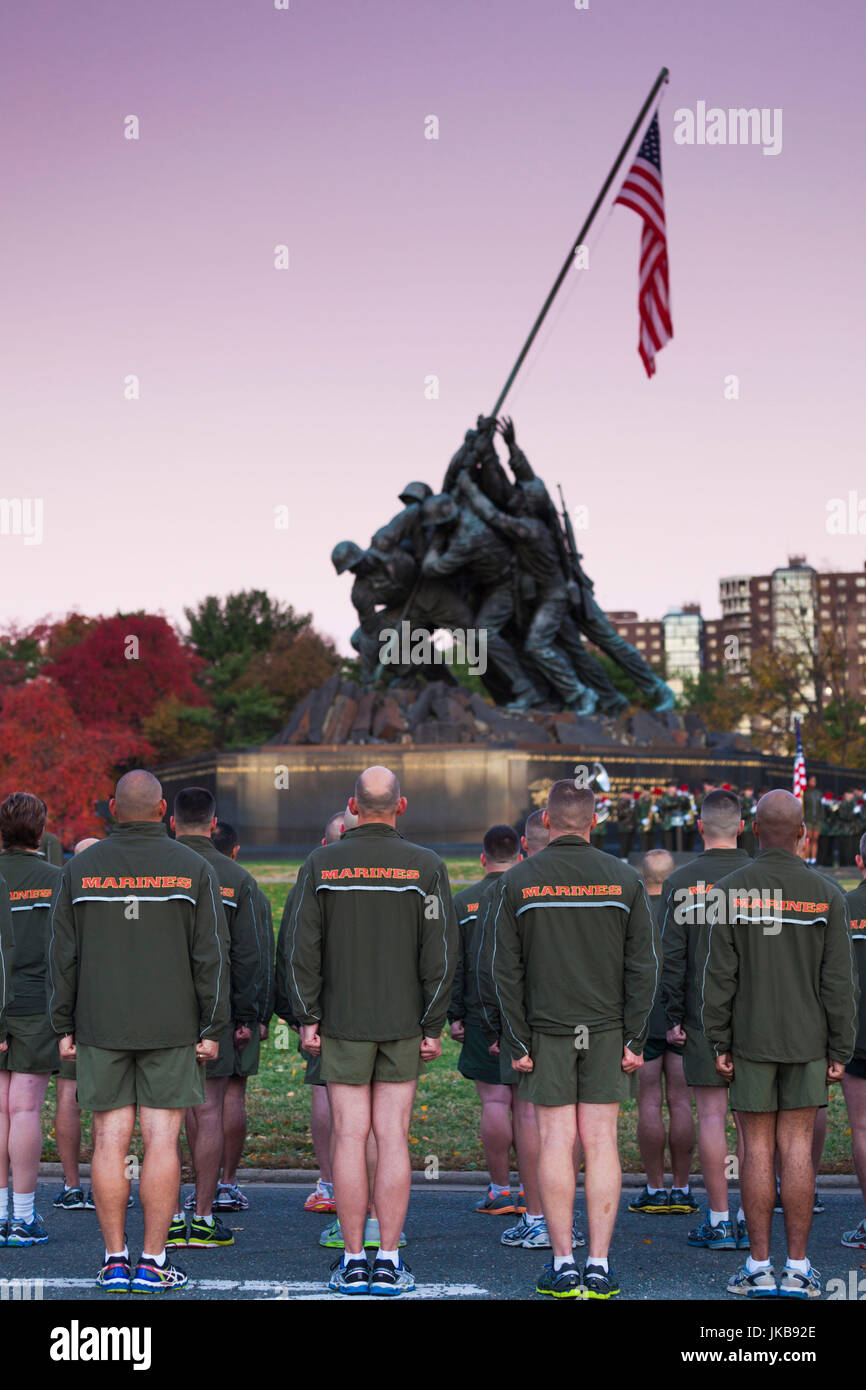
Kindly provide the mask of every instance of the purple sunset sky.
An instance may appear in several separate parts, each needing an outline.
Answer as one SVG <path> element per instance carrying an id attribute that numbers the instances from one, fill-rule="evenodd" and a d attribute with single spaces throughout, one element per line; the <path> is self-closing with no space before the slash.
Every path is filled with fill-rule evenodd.
<path id="1" fill-rule="evenodd" d="M 174 617 L 206 594 L 259 585 L 305 611 L 346 650 L 354 621 L 347 578 L 334 575 L 328 553 L 342 537 L 367 542 L 411 477 L 437 484 L 466 427 L 491 406 L 562 260 L 660 66 L 672 68 L 660 113 L 675 337 L 648 382 L 636 353 L 639 219 L 619 207 L 590 236 L 591 270 L 573 274 L 509 400 L 520 442 L 549 486 L 562 481 L 570 506 L 587 506 L 590 526 L 579 538 L 602 605 L 654 616 L 690 598 L 715 617 L 719 574 L 768 571 L 799 551 L 820 567 L 862 567 L 866 538 L 827 534 L 827 501 L 866 487 L 863 459 L 863 332 L 862 61 L 865 15 L 845 0 L 594 1 L 582 12 L 569 0 L 294 0 L 284 13 L 269 0 L 31 1 L 6 8 L 2 21 L 3 496 L 44 499 L 44 544 L 1 535 L 3 624 L 76 608 L 92 613 L 143 607 Z M 676 146 L 673 112 L 697 104 L 783 109 L 783 151 L 770 158 L 757 146 Z M 139 374 L 141 400 L 123 400 L 126 374 Z M 273 269 L 275 244 L 289 245 L 290 270 Z M 139 116 L 141 140 L 123 139 L 123 118 Z M 740 377 L 740 400 L 723 398 L 725 375 Z M 289 506 L 289 530 L 274 529 L 274 508 Z M 439 400 L 424 399 L 426 375 L 439 376 Z M 439 118 L 439 141 L 424 139 L 424 118 Z"/>

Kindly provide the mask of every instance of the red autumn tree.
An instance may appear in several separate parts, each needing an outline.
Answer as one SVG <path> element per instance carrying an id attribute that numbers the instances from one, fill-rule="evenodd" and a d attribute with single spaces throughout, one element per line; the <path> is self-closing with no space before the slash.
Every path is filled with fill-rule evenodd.
<path id="1" fill-rule="evenodd" d="M 40 796 L 48 804 L 49 826 L 68 848 L 83 836 L 104 833 L 94 810 L 94 801 L 111 796 L 117 776 L 130 766 L 146 764 L 152 759 L 153 749 L 144 739 L 128 730 L 85 728 L 79 720 L 63 690 L 43 677 L 10 688 L 4 693 L 0 723 L 0 793 L 4 796 L 15 790 L 28 790 Z"/>
<path id="2" fill-rule="evenodd" d="M 59 650 L 57 656 L 43 668 L 43 673 L 62 687 L 77 718 L 86 726 L 125 728 L 138 732 L 158 702 L 171 694 L 181 705 L 200 706 L 206 701 L 194 678 L 204 663 L 191 649 L 183 644 L 170 624 L 161 616 L 139 613 L 96 619 L 78 641 Z"/>

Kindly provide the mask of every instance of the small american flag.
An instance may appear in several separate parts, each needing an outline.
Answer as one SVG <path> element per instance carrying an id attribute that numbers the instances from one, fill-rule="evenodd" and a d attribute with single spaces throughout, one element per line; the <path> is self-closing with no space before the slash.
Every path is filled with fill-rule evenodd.
<path id="1" fill-rule="evenodd" d="M 802 742 L 800 724 L 799 720 L 795 720 L 796 738 L 796 749 L 794 761 L 793 782 L 793 795 L 801 797 L 807 786 L 806 768 Z"/>
<path id="2" fill-rule="evenodd" d="M 655 354 L 674 336 L 670 314 L 668 266 L 664 199 L 660 159 L 660 137 L 657 111 L 648 128 L 633 165 L 615 202 L 633 209 L 643 220 L 639 273 L 639 312 L 640 322 L 639 353 L 649 377 L 655 373 Z"/>

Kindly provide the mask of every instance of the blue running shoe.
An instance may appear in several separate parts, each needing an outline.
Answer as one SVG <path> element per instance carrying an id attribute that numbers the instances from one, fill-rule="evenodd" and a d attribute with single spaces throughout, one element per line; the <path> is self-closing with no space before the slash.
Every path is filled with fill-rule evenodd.
<path id="1" fill-rule="evenodd" d="M 28 1223 L 18 1220 L 12 1220 L 10 1224 L 6 1243 L 10 1246 L 17 1246 L 24 1247 L 45 1242 L 50 1238 L 38 1213 L 34 1212 L 33 1219 Z"/>
<path id="2" fill-rule="evenodd" d="M 96 1282 L 99 1287 L 112 1292 L 128 1293 L 130 1288 L 131 1268 L 128 1258 L 115 1256 L 105 1262 L 96 1278 Z"/>
<path id="3" fill-rule="evenodd" d="M 164 1292 L 183 1287 L 188 1284 L 189 1280 L 185 1272 L 172 1264 L 167 1258 L 162 1266 L 158 1266 L 154 1260 L 141 1257 L 130 1285 L 130 1290 L 135 1293 L 150 1294 Z"/>
<path id="4" fill-rule="evenodd" d="M 762 1268 L 752 1274 L 745 1265 L 728 1280 L 727 1293 L 753 1298 L 776 1297 L 779 1293 L 772 1266 Z"/>
<path id="5" fill-rule="evenodd" d="M 708 1214 L 706 1220 L 697 1228 L 688 1233 L 687 1242 L 690 1246 L 715 1250 L 733 1250 L 737 1248 L 737 1242 L 734 1230 L 733 1224 L 729 1219 L 712 1226 Z"/>

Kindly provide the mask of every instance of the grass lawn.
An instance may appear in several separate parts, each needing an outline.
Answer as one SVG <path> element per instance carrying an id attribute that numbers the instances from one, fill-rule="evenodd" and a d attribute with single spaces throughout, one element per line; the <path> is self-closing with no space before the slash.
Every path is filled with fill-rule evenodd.
<path id="1" fill-rule="evenodd" d="M 249 1131 L 244 1163 L 249 1167 L 317 1168 L 309 1127 L 310 1088 L 304 1085 L 305 1064 L 297 1052 L 297 1035 L 274 1020 L 268 1040 L 262 1045 L 260 1071 L 248 1084 Z M 431 1064 L 419 1083 L 410 1134 L 413 1168 L 432 1170 L 434 1160 L 440 1169 L 485 1169 L 484 1156 L 478 1136 L 479 1104 L 474 1086 L 455 1070 L 460 1047 L 445 1037 L 442 1057 Z M 821 1171 L 828 1173 L 852 1173 L 850 1127 L 840 1086 L 832 1086 L 828 1111 L 828 1134 Z M 248 863 L 272 903 L 276 931 L 288 891 L 297 876 L 300 859 Z M 624 1171 L 642 1171 L 636 1136 L 636 1103 L 632 1100 L 623 1104 L 620 1115 L 620 1150 Z M 43 1114 L 44 1141 L 42 1160 L 55 1162 L 58 1158 L 54 1137 L 54 1084 L 52 1080 Z M 473 859 L 448 859 L 453 886 L 459 887 L 481 876 L 480 866 Z M 90 1159 L 89 1116 L 84 1114 L 83 1158 Z M 733 1124 L 729 1121 L 729 1152 L 736 1152 Z M 854 879 L 844 887 L 854 887 Z"/>

